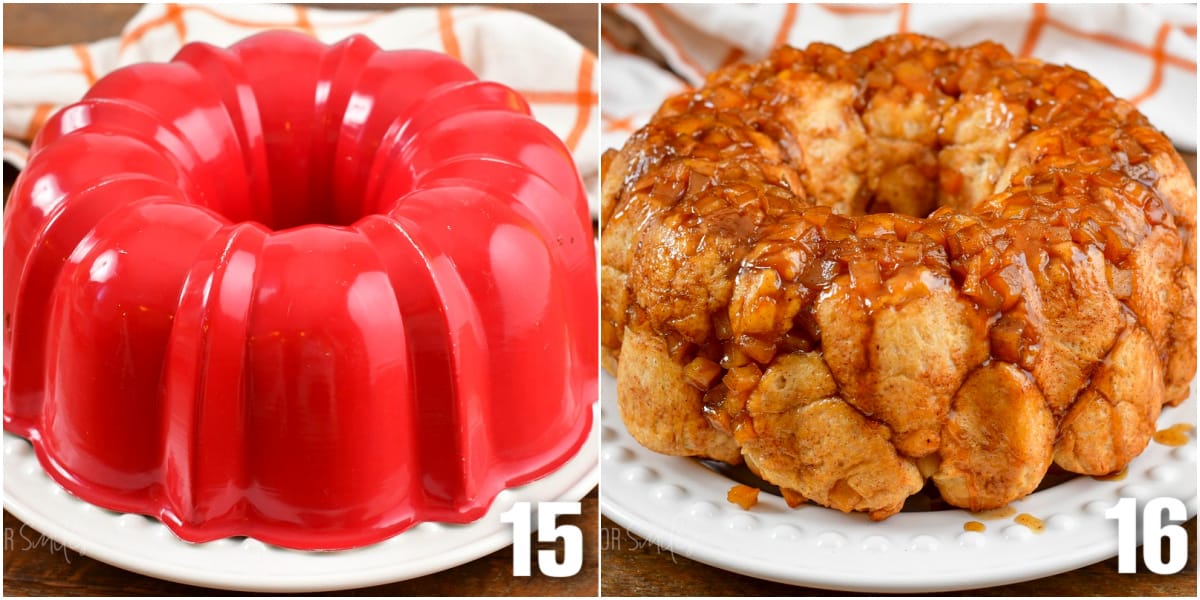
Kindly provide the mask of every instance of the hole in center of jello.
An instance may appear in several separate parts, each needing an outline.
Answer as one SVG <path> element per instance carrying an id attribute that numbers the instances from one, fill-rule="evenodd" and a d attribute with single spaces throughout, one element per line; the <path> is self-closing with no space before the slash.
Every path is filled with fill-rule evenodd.
<path id="1" fill-rule="evenodd" d="M 366 177 L 364 172 L 353 178 L 358 181 L 335 186 L 331 172 L 333 164 L 317 164 L 305 156 L 293 161 L 273 161 L 265 175 L 268 184 L 256 194 L 252 195 L 253 219 L 276 231 L 311 225 L 329 225 L 346 226 L 375 211 L 373 205 L 368 207 L 360 181 Z M 261 178 L 261 174 L 251 173 L 252 179 Z"/>
<path id="2" fill-rule="evenodd" d="M 344 135 L 340 136 L 336 122 L 303 123 L 288 121 L 276 123 L 266 114 L 263 124 L 262 154 L 251 158 L 247 174 L 249 185 L 249 218 L 277 231 L 309 225 L 349 226 L 366 216 L 381 212 L 379 189 L 393 196 L 407 190 L 408 170 L 388 167 L 382 154 L 376 152 L 376 143 L 347 143 Z"/>

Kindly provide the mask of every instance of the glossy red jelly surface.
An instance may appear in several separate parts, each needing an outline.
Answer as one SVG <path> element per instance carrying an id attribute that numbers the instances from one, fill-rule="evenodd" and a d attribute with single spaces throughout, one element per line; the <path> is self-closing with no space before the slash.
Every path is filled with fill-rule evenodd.
<path id="1" fill-rule="evenodd" d="M 428 51 L 383 51 L 361 36 L 328 47 L 298 34 L 269 31 L 225 49 L 190 43 L 170 63 L 129 66 L 99 80 L 83 100 L 56 113 L 37 137 L 29 164 L 14 186 L 4 221 L 5 429 L 30 439 L 45 469 L 74 495 L 109 509 L 155 515 L 186 541 L 204 541 L 241 534 L 295 549 L 340 549 L 377 542 L 422 521 L 467 522 L 481 517 L 500 490 L 539 478 L 568 460 L 587 437 L 597 390 L 597 293 L 592 232 L 582 185 L 569 153 L 556 136 L 532 118 L 522 97 L 500 84 L 480 81 L 463 64 Z"/>

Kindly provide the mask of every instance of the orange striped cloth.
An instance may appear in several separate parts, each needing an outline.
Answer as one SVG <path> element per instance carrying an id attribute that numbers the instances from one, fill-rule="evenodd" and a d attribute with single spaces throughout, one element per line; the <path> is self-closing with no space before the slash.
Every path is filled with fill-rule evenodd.
<path id="1" fill-rule="evenodd" d="M 776 46 L 785 43 L 800 47 L 819 40 L 851 50 L 893 32 L 915 32 L 938 37 L 960 47 L 991 39 L 1006 46 L 1012 53 L 1085 69 L 1119 96 L 1129 99 L 1180 147 L 1195 150 L 1197 132 L 1196 5 L 1053 5 L 1035 4 L 977 5 L 964 3 L 959 5 L 898 4 L 880 5 L 822 4 L 720 5 L 609 5 L 635 25 L 666 59 L 670 72 L 624 48 L 608 35 L 602 37 L 603 102 L 601 143 L 605 147 L 619 147 L 631 132 L 646 122 L 667 95 L 701 82 L 704 74 L 730 62 L 761 58 Z"/>
<path id="2" fill-rule="evenodd" d="M 29 142 L 48 117 L 58 108 L 79 99 L 95 80 L 118 67 L 139 62 L 169 60 L 185 42 L 203 41 L 224 47 L 265 28 L 301 31 L 329 44 L 356 33 L 365 34 L 384 49 L 419 48 L 446 52 L 463 61 L 483 79 L 501 82 L 521 92 L 531 104 L 535 117 L 562 138 L 572 152 L 589 191 L 597 188 L 599 119 L 598 93 L 599 77 L 595 56 L 563 32 L 529 15 L 509 10 L 471 6 L 416 7 L 390 11 L 356 11 L 328 10 L 288 5 L 147 5 L 127 24 L 119 37 L 86 44 L 49 48 L 4 48 L 4 159 L 23 168 Z"/>

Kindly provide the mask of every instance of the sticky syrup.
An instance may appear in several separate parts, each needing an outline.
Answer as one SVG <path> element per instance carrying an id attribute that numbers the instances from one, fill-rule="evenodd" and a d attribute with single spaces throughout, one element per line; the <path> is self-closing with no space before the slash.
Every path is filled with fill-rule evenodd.
<path id="1" fill-rule="evenodd" d="M 1162 430 L 1157 431 L 1153 436 L 1154 441 L 1161 444 L 1169 446 L 1182 446 L 1186 444 L 1191 440 L 1189 434 L 1195 429 L 1192 425 L 1185 423 L 1179 423 Z"/>
<path id="2" fill-rule="evenodd" d="M 1015 518 L 1015 522 L 1026 527 L 1035 533 L 1040 534 L 1044 532 L 1045 528 L 1044 521 L 1026 513 L 1021 513 Z"/>

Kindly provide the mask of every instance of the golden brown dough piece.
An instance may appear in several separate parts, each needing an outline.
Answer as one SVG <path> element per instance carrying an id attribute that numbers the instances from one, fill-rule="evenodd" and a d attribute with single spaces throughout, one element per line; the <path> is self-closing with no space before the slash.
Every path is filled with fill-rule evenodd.
<path id="1" fill-rule="evenodd" d="M 605 368 L 616 372 L 622 417 L 638 442 L 660 452 L 746 462 L 757 473 L 788 492 L 837 509 L 887 518 L 931 476 L 949 503 L 974 510 L 1000 506 L 1035 490 L 1051 461 L 1075 473 L 1102 474 L 1119 470 L 1145 448 L 1160 408 L 1183 401 L 1196 370 L 1195 183 L 1169 141 L 1130 105 L 1080 70 L 1014 57 L 994 43 L 958 49 L 926 37 L 904 34 L 883 39 L 850 53 L 826 44 L 779 48 L 761 62 L 728 66 L 711 74 L 700 88 L 668 99 L 649 124 L 604 158 L 602 192 L 602 338 Z"/>
<path id="2" fill-rule="evenodd" d="M 1028 375 L 1012 364 L 996 362 L 976 370 L 956 394 L 942 443 L 939 469 L 931 476 L 947 503 L 976 511 L 1000 507 L 1033 491 L 1039 484 L 1052 461 L 1055 437 L 1054 418 L 1041 393 Z"/>
<path id="3" fill-rule="evenodd" d="M 1163 390 L 1159 352 L 1147 333 L 1134 324 L 1127 329 L 1110 354 L 1107 361 L 1096 370 L 1091 383 L 1074 404 L 1060 425 L 1060 439 L 1056 447 L 1054 459 L 1058 465 L 1072 472 L 1094 475 L 1103 475 L 1118 471 L 1143 450 L 1153 434 L 1163 401 Z"/>
<path id="4" fill-rule="evenodd" d="M 629 431 L 641 443 L 654 451 L 673 455 L 705 457 L 736 463 L 740 458 L 739 450 L 731 436 L 710 426 L 703 413 L 702 393 L 686 381 L 684 368 L 672 360 L 660 336 L 634 331 L 626 335 L 622 353 L 622 364 L 628 367 L 620 369 L 618 380 L 619 407 Z"/>
<path id="5" fill-rule="evenodd" d="M 738 440 L 748 461 L 760 476 L 824 505 L 847 511 L 855 510 L 869 512 L 873 518 L 880 519 L 900 511 L 906 497 L 920 490 L 924 482 L 913 460 L 898 454 L 890 442 L 892 434 L 886 426 L 866 418 L 837 395 L 838 387 L 818 352 L 780 355 L 775 359 L 751 394 L 744 411 L 748 426 L 739 430 Z"/>

